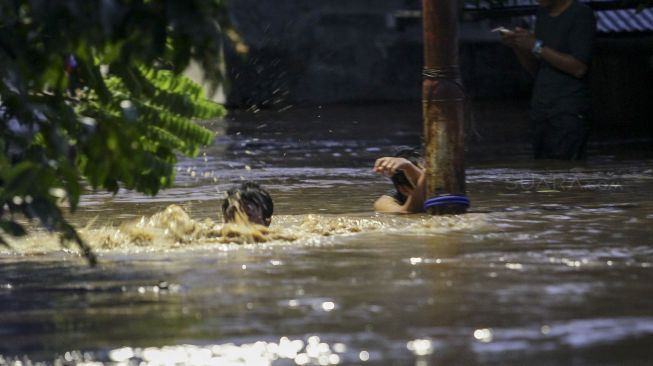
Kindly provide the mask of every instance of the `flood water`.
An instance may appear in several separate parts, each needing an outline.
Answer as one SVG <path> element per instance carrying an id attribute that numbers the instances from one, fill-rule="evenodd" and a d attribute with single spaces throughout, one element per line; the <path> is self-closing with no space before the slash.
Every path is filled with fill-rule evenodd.
<path id="1" fill-rule="evenodd" d="M 652 365 L 653 325 L 653 157 L 650 149 L 621 155 L 594 146 L 589 161 L 581 163 L 535 162 L 530 159 L 527 144 L 502 142 L 502 132 L 471 139 L 467 178 L 471 213 L 456 217 L 375 214 L 372 201 L 392 187 L 387 179 L 371 173 L 373 160 L 400 145 L 420 145 L 419 106 L 312 107 L 286 113 L 243 111 L 208 126 L 221 134 L 198 158 L 180 161 L 176 186 L 152 199 L 129 191 L 113 195 L 88 192 L 73 220 L 99 254 L 99 266 L 91 268 L 72 250 L 62 250 L 54 237 L 41 233 L 13 243 L 14 251 L 1 250 L 0 264 L 0 364 L 123 365 L 428 365 Z M 222 238 L 212 234 L 221 224 L 219 208 L 225 190 L 242 180 L 256 180 L 272 193 L 276 209 L 271 228 L 254 243 L 243 237 Z M 481 133 L 502 121 L 486 121 L 474 127 Z M 504 135 L 525 132 L 509 127 Z"/>

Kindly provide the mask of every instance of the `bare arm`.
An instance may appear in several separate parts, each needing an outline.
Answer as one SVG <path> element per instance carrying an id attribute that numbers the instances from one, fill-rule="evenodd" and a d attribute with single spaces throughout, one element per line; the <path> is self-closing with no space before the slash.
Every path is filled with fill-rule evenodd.
<path id="1" fill-rule="evenodd" d="M 405 158 L 393 157 L 383 157 L 376 160 L 373 170 L 377 173 L 387 176 L 391 176 L 398 171 L 403 171 L 407 178 L 415 185 L 422 173 L 421 169 L 413 164 Z"/>
<path id="2" fill-rule="evenodd" d="M 541 55 L 542 59 L 558 69 L 579 79 L 585 76 L 588 69 L 587 65 L 578 60 L 571 55 L 560 52 L 548 47 L 543 46 Z"/>
<path id="3" fill-rule="evenodd" d="M 517 27 L 512 33 L 502 34 L 502 41 L 507 45 L 512 47 L 523 67 L 533 76 L 537 70 L 538 59 L 531 52 L 535 44 L 535 38 L 534 34 L 525 30 Z M 555 68 L 577 78 L 583 78 L 587 72 L 587 65 L 568 54 L 560 52 L 545 45 L 542 49 L 541 59 L 551 65 Z"/>
<path id="4" fill-rule="evenodd" d="M 411 213 L 424 212 L 424 204 L 426 197 L 426 193 L 425 174 L 422 173 L 418 179 L 417 184 L 414 190 L 408 197 L 405 203 L 402 207 L 405 211 L 403 212 Z"/>
<path id="5" fill-rule="evenodd" d="M 511 31 L 501 32 L 501 39 L 504 44 L 512 49 L 521 65 L 531 76 L 535 76 L 539 67 L 539 60 L 534 56 L 530 50 L 525 50 L 517 46 L 518 35 L 524 31 L 520 28 L 516 28 L 515 30 Z"/>
<path id="6" fill-rule="evenodd" d="M 425 200 L 425 179 L 423 174 L 419 179 L 416 187 L 407 198 L 405 203 L 401 205 L 392 197 L 384 195 L 377 199 L 374 203 L 374 208 L 376 212 L 393 213 L 416 213 L 424 211 L 423 205 Z"/>
<path id="7" fill-rule="evenodd" d="M 414 186 L 410 193 L 406 195 L 407 199 L 403 205 L 398 203 L 394 198 L 384 195 L 375 201 L 374 206 L 375 210 L 380 212 L 395 213 L 408 213 L 423 212 L 424 193 L 425 187 L 423 170 L 403 158 L 391 157 L 378 158 L 374 166 L 374 171 L 379 174 L 391 176 L 401 169 Z"/>

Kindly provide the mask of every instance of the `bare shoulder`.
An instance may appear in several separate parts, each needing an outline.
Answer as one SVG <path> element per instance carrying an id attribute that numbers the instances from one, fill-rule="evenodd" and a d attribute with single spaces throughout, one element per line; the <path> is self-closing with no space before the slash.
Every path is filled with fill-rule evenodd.
<path id="1" fill-rule="evenodd" d="M 407 213 L 404 207 L 398 203 L 395 199 L 387 195 L 383 195 L 377 199 L 374 203 L 374 207 L 375 211 L 379 212 L 392 213 Z"/>

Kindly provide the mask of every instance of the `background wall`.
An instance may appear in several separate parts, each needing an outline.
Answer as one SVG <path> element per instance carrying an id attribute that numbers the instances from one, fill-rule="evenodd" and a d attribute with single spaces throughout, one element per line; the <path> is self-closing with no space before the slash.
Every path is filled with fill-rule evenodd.
<path id="1" fill-rule="evenodd" d="M 419 9 L 419 2 L 411 0 L 277 0 L 273 1 L 240 0 L 231 2 L 230 11 L 234 25 L 250 48 L 247 56 L 243 57 L 228 47 L 226 54 L 229 83 L 226 95 L 227 104 L 233 107 L 282 109 L 292 105 L 305 104 L 310 105 L 361 102 L 415 101 L 421 98 L 422 31 L 420 19 L 396 17 L 407 10 Z M 595 129 L 597 135 L 610 137 L 616 126 L 623 137 L 653 136 L 652 117 L 649 104 L 653 99 L 653 37 L 631 36 L 616 38 L 601 38 L 597 43 L 591 82 L 594 98 Z M 521 103 L 529 97 L 532 83 L 530 77 L 521 69 L 511 51 L 499 43 L 498 36 L 489 32 L 494 24 L 486 23 L 462 23 L 461 30 L 460 62 L 467 93 L 473 100 L 514 99 Z"/>

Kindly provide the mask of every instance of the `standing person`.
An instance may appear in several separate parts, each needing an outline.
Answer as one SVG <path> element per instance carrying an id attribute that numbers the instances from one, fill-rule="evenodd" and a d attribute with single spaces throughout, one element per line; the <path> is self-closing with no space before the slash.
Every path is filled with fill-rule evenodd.
<path id="1" fill-rule="evenodd" d="M 538 0 L 539 6 L 534 33 L 518 27 L 509 32 L 502 33 L 502 41 L 513 49 L 520 63 L 535 79 L 531 103 L 531 122 L 533 137 L 534 158 L 539 159 L 552 159 L 577 160 L 585 157 L 587 139 L 589 134 L 590 96 L 587 73 L 590 65 L 593 42 L 596 29 L 596 19 L 591 9 L 575 0 Z"/>

